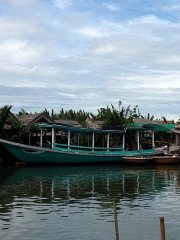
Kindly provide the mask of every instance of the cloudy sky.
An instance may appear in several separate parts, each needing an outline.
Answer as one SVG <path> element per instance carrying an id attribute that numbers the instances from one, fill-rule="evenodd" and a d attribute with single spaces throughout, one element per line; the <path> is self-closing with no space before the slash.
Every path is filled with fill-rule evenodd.
<path id="1" fill-rule="evenodd" d="M 124 106 L 131 105 L 132 109 L 137 104 L 143 115 L 151 114 L 158 118 L 162 115 L 169 119 L 180 119 L 180 113 L 180 0 L 174 0 L 65 0 L 0 0 L 0 99 L 1 107 L 7 104 L 13 105 L 12 112 L 16 113 L 22 108 L 29 112 L 40 112 L 46 108 L 51 111 L 52 107 L 57 113 L 62 107 L 66 110 L 72 109 L 77 110 L 81 109 L 97 113 L 97 109 L 112 104 L 118 108 L 118 103 L 120 99 Z"/>

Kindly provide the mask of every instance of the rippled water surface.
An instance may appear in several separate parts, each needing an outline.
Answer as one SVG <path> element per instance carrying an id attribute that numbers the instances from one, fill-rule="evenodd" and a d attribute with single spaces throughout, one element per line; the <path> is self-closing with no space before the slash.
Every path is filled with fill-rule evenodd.
<path id="1" fill-rule="evenodd" d="M 36 239 L 40 240 L 51 239 L 95 240 L 109 240 L 115 239 L 115 232 L 113 208 L 113 198 L 116 198 L 119 230 L 119 236 L 120 240 L 137 240 L 141 239 L 148 240 L 160 239 L 159 217 L 165 216 L 166 239 L 171 240 L 180 240 L 180 165 L 168 166 L 134 166 L 112 165 L 100 166 L 62 166 L 30 167 L 16 168 L 18 167 L 0 167 L 0 239 L 6 240 L 17 239 Z"/>

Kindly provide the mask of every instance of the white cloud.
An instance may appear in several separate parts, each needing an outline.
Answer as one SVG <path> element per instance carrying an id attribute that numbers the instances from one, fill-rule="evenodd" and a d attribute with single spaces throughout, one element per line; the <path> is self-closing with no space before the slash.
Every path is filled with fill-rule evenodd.
<path id="1" fill-rule="evenodd" d="M 162 8 L 163 10 L 168 12 L 171 11 L 178 11 L 179 13 L 180 8 L 180 4 L 170 4 L 172 5 L 163 6 Z"/>
<path id="2" fill-rule="evenodd" d="M 66 8 L 67 7 L 72 5 L 72 1 L 70 0 L 54 0 L 55 5 L 59 8 L 62 9 Z"/>
<path id="3" fill-rule="evenodd" d="M 58 95 L 69 98 L 73 99 L 77 98 L 77 95 L 73 94 L 61 93 L 57 93 Z"/>
<path id="4" fill-rule="evenodd" d="M 117 105 L 119 100 L 126 104 L 138 105 L 146 112 L 148 103 L 149 112 L 154 114 L 161 110 L 162 102 L 166 102 L 168 115 L 178 115 L 175 105 L 179 102 L 180 82 L 180 46 L 179 37 L 180 29 L 179 22 L 173 21 L 168 18 L 158 16 L 157 12 L 143 13 L 138 12 L 132 16 L 125 4 L 122 12 L 117 1 L 111 4 L 106 0 L 104 4 L 91 0 L 86 7 L 81 1 L 41 1 L 37 0 L 29 1 L 10 1 L 3 1 L 5 11 L 0 16 L 0 90 L 0 96 L 1 104 L 14 104 L 19 107 L 23 98 L 23 108 L 31 107 L 31 111 L 38 106 L 40 110 L 46 106 L 54 108 L 58 107 L 60 103 L 68 108 L 84 109 L 93 110 L 111 103 Z M 121 15 L 111 12 L 121 10 Z M 105 11 L 104 7 L 108 8 L 110 11 Z M 169 100 L 172 106 L 169 110 Z"/>
<path id="5" fill-rule="evenodd" d="M 2 51 L 6 52 L 13 51 L 17 51 L 23 48 L 24 48 L 25 44 L 23 41 L 19 40 L 20 41 L 12 39 L 8 39 L 7 41 L 3 41 L 0 46 L 0 50 L 2 53 Z"/>
<path id="6" fill-rule="evenodd" d="M 95 49 L 95 54 L 101 54 L 99 55 L 104 54 L 111 53 L 116 51 L 116 48 L 114 46 L 110 45 L 108 45 Z"/>
<path id="7" fill-rule="evenodd" d="M 76 29 L 75 31 L 76 33 L 89 36 L 92 37 L 102 37 L 102 33 L 96 28 L 90 27 L 82 27 L 84 28 Z"/>
<path id="8" fill-rule="evenodd" d="M 103 6 L 104 6 L 108 9 L 112 11 L 119 11 L 120 9 L 120 7 L 116 4 L 105 4 L 104 2 Z"/>

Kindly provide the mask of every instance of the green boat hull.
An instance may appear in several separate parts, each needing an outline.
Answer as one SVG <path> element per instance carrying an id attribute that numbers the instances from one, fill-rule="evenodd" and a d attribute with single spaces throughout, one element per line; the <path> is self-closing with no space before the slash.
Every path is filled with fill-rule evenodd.
<path id="1" fill-rule="evenodd" d="M 111 152 L 105 152 L 101 154 L 99 154 L 94 151 L 83 153 L 77 151 L 62 151 L 45 148 L 25 145 L 3 140 L 1 140 L 2 145 L 12 154 L 20 160 L 27 163 L 53 163 L 66 164 L 87 163 L 119 163 L 123 162 L 123 157 L 128 156 L 142 156 L 142 152 L 137 151 L 129 152 L 122 151 L 116 152 L 117 151 Z M 144 151 L 143 155 L 151 155 L 153 154 L 152 150 L 148 150 L 150 151 Z"/>
<path id="2" fill-rule="evenodd" d="M 123 160 L 121 155 L 98 155 L 92 153 L 86 154 L 87 153 L 68 152 L 58 151 L 50 149 L 37 147 L 30 147 L 25 145 L 19 144 L 11 144 L 7 142 L 3 142 L 2 145 L 12 154 L 20 160 L 24 162 L 31 163 L 68 163 L 66 164 L 72 163 L 70 164 L 77 163 L 101 163 L 105 162 L 109 163 L 114 162 L 119 162 Z"/>

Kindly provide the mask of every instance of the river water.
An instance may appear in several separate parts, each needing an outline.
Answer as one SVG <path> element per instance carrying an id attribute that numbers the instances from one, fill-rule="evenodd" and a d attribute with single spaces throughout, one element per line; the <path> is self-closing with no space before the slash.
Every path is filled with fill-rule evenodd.
<path id="1" fill-rule="evenodd" d="M 7 240 L 17 239 L 30 240 L 34 239 L 41 240 L 71 239 L 76 240 L 111 240 L 116 239 L 115 234 L 115 230 L 113 208 L 113 198 L 116 198 L 119 232 L 119 240 L 155 240 L 160 239 L 160 228 L 159 217 L 163 216 L 165 220 L 166 239 L 171 240 L 180 240 L 180 165 L 164 166 L 160 165 L 152 166 L 97 165 L 95 166 L 63 166 L 29 167 L 0 167 L 0 239 Z"/>

